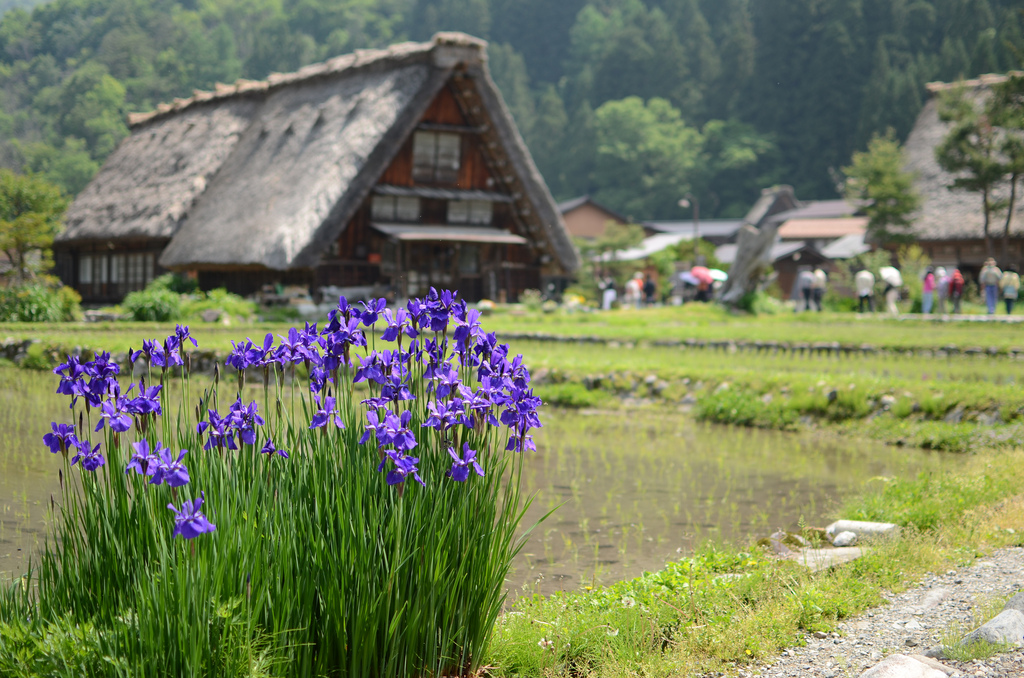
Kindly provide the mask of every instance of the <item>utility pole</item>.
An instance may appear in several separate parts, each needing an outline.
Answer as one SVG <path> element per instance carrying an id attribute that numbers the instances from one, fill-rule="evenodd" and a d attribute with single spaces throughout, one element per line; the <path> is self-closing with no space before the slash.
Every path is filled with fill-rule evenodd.
<path id="1" fill-rule="evenodd" d="M 693 213 L 694 229 L 693 233 L 694 249 L 694 265 L 702 265 L 701 257 L 699 253 L 700 231 L 700 208 L 699 199 L 694 196 L 690 193 L 686 193 L 683 198 L 679 200 L 678 205 L 683 209 L 693 206 Z"/>

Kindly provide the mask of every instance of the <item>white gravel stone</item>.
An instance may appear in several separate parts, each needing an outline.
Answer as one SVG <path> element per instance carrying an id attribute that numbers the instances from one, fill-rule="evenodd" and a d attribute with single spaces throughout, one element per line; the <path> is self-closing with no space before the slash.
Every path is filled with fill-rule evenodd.
<path id="1" fill-rule="evenodd" d="M 888 657 L 884 660 L 861 674 L 860 678 L 947 678 L 951 673 L 933 667 L 912 657 L 900 654 L 896 654 Z"/>
<path id="2" fill-rule="evenodd" d="M 835 535 L 833 539 L 833 545 L 836 547 L 845 547 L 854 545 L 857 540 L 857 533 L 850 531 L 842 531 Z"/>

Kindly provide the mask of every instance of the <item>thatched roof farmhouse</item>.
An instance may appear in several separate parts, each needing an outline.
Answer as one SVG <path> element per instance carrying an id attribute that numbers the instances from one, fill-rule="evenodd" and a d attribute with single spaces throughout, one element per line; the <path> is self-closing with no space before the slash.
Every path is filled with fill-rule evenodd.
<path id="1" fill-rule="evenodd" d="M 272 283 L 377 290 L 401 297 L 424 293 L 429 285 L 459 288 L 466 298 L 516 298 L 522 290 L 567 277 L 578 267 L 578 259 L 559 212 L 487 70 L 486 43 L 461 33 L 440 33 L 429 43 L 407 43 L 343 56 L 287 74 L 272 74 L 265 82 L 239 81 L 130 117 L 131 133 L 68 209 L 66 229 L 54 246 L 58 274 L 88 301 L 115 300 L 165 270 L 195 273 L 204 288 L 223 286 L 244 295 Z"/>
<path id="2" fill-rule="evenodd" d="M 938 110 L 940 93 L 963 86 L 969 95 L 979 99 L 987 97 L 992 85 L 1006 80 L 1006 75 L 986 75 L 976 79 L 953 83 L 929 83 L 927 87 L 931 95 L 918 117 L 905 145 L 907 168 L 916 175 L 915 186 L 922 199 L 921 208 L 915 216 L 912 232 L 919 243 L 936 265 L 955 266 L 972 273 L 981 267 L 988 255 L 984 246 L 982 200 L 979 193 L 949 189 L 956 177 L 942 169 L 936 159 L 935 150 L 949 132 L 951 124 L 940 120 Z M 1011 224 L 1009 250 L 1004 255 L 1001 241 L 1006 215 L 1005 209 L 992 212 L 989 231 L 997 260 L 1002 265 L 1010 263 L 1024 264 L 1024 201 L 1018 199 Z M 1009 192 L 1008 181 L 995 194 L 995 200 L 1005 199 Z"/>

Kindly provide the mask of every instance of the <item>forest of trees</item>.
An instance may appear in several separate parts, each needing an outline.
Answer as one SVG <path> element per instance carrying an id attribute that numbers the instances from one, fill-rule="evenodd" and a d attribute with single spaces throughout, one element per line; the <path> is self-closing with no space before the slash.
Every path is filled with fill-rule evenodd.
<path id="1" fill-rule="evenodd" d="M 876 134 L 892 128 L 899 140 L 907 135 L 925 98 L 924 83 L 1020 68 L 1024 54 L 1024 0 L 57 0 L 26 10 L 32 0 L 0 0 L 0 135 L 0 166 L 39 172 L 71 194 L 81 189 L 127 132 L 124 114 L 241 77 L 261 78 L 359 48 L 384 46 L 405 39 L 424 40 L 437 30 L 461 30 L 490 40 L 491 70 L 556 198 L 587 194 L 635 218 L 681 218 L 687 215 L 675 203 L 685 191 L 700 196 L 702 216 L 741 215 L 765 185 L 790 182 L 802 199 L 837 197 L 837 171 Z"/>

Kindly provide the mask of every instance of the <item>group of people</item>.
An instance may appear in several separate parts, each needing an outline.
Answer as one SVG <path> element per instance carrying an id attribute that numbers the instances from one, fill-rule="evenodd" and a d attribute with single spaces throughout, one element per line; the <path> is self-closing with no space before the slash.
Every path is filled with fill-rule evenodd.
<path id="1" fill-rule="evenodd" d="M 657 285 L 652 275 L 636 272 L 627 282 L 624 287 L 622 304 L 627 307 L 641 308 L 645 305 L 654 305 L 657 300 Z M 598 285 L 602 291 L 602 310 L 610 310 L 617 297 L 617 292 L 613 278 L 607 277 Z"/>
<path id="2" fill-rule="evenodd" d="M 922 298 L 921 313 L 926 314 L 945 314 L 949 303 L 952 314 L 961 314 L 966 281 L 961 271 L 957 268 L 947 269 L 941 266 L 934 268 L 929 266 L 925 269 L 922 281 Z M 977 280 L 984 294 L 988 315 L 995 314 L 999 298 L 1003 300 L 1007 315 L 1012 314 L 1020 290 L 1021 282 L 1016 265 L 1009 265 L 1004 272 L 998 268 L 994 259 L 990 258 L 985 261 Z M 855 275 L 855 283 L 859 300 L 859 312 L 864 312 L 865 305 L 874 312 L 874 293 L 875 277 L 869 270 L 862 270 Z M 888 311 L 893 314 L 898 313 L 899 285 L 889 280 L 884 293 Z"/>
<path id="3" fill-rule="evenodd" d="M 823 269 L 819 268 L 812 270 L 809 266 L 801 268 L 798 272 L 796 280 L 796 289 L 797 293 L 794 297 L 796 302 L 795 311 L 806 310 L 806 311 L 815 310 L 819 312 L 823 310 L 823 302 L 828 281 L 827 275 Z"/>

